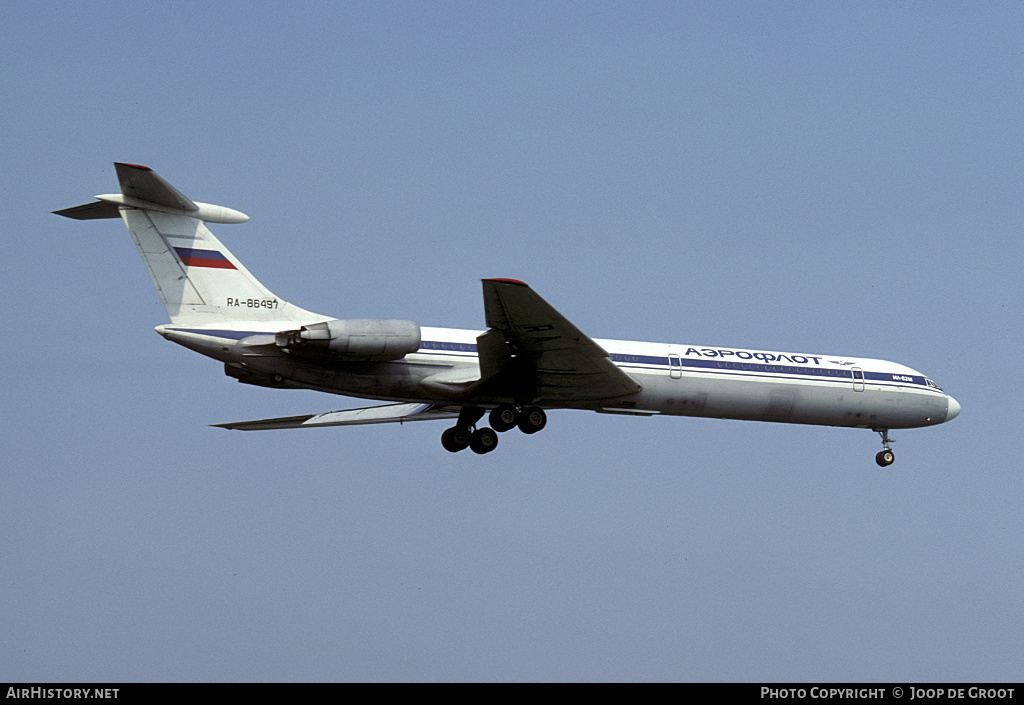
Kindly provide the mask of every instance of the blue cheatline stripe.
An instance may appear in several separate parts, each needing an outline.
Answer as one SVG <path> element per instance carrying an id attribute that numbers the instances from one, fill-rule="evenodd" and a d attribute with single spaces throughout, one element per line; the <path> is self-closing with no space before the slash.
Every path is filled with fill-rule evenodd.
<path id="1" fill-rule="evenodd" d="M 469 343 L 457 343 L 445 341 L 423 341 L 420 346 L 419 351 L 436 350 L 455 352 L 477 352 L 477 345 Z"/>
<path id="2" fill-rule="evenodd" d="M 728 362 L 716 360 L 679 357 L 676 369 L 696 369 L 719 370 L 727 374 L 747 372 L 756 372 L 779 374 L 821 380 L 846 380 L 853 381 L 853 372 L 848 369 L 839 369 L 801 365 L 784 365 L 750 362 Z M 613 361 L 623 367 L 636 366 L 638 370 L 651 369 L 639 366 L 646 365 L 664 369 L 670 367 L 669 357 L 643 355 L 626 355 L 613 353 L 609 355 Z M 924 376 L 863 371 L 865 381 L 910 384 L 927 387 Z M 445 341 L 424 341 L 421 345 L 419 352 L 476 352 L 478 347 L 474 344 L 453 343 Z"/>
<path id="3" fill-rule="evenodd" d="M 651 366 L 663 370 L 697 369 L 719 371 L 724 374 L 747 373 L 765 373 L 826 381 L 853 380 L 853 371 L 820 367 L 744 362 L 726 362 L 718 360 L 697 359 L 680 357 L 675 361 L 678 365 L 670 368 L 668 357 L 612 354 L 611 359 L 624 368 L 634 367 L 639 371 L 652 371 Z M 475 344 L 440 341 L 423 341 L 418 352 L 429 354 L 476 353 L 478 348 Z M 894 384 L 911 384 L 928 388 L 924 376 L 864 371 L 864 381 Z M 265 331 L 242 331 L 199 329 L 171 329 L 181 332 L 236 340 L 255 335 L 272 335 Z"/>

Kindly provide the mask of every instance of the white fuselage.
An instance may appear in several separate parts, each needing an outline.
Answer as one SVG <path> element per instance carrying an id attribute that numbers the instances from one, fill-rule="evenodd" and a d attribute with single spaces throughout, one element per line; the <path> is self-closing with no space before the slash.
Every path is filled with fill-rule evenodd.
<path id="1" fill-rule="evenodd" d="M 868 428 L 898 429 L 937 425 L 958 415 L 959 404 L 919 372 L 894 362 L 841 356 L 788 353 L 747 349 L 597 339 L 616 365 L 639 383 L 640 390 L 627 396 L 548 405 L 630 415 L 675 415 Z M 167 338 L 249 373 L 256 379 L 277 379 L 277 386 L 313 389 L 356 397 L 408 402 L 472 404 L 489 408 L 510 400 L 476 393 L 467 396 L 433 383 L 431 379 L 473 379 L 480 375 L 476 341 L 483 331 L 423 327 L 421 348 L 399 360 L 384 362 L 323 362 L 291 357 L 270 344 L 274 326 L 261 322 L 240 322 L 212 329 L 163 325 L 156 330 Z M 540 407 L 546 406 L 543 398 L 534 401 Z"/>

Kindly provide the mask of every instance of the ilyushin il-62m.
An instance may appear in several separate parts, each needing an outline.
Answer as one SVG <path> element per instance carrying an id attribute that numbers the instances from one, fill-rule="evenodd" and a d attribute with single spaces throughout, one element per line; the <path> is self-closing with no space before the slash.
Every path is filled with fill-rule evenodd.
<path id="1" fill-rule="evenodd" d="M 482 279 L 486 331 L 423 327 L 412 321 L 385 319 L 341 319 L 312 313 L 279 298 L 260 283 L 208 228 L 207 223 L 244 223 L 249 218 L 236 210 L 190 200 L 146 166 L 116 163 L 121 193 L 97 196 L 98 201 L 55 212 L 74 219 L 121 218 L 127 226 L 171 320 L 155 329 L 162 337 L 222 362 L 227 375 L 247 384 L 284 389 L 307 389 L 391 403 L 376 406 L 308 415 L 218 424 L 227 429 L 254 430 L 316 427 L 448 419 L 454 422 L 440 436 L 446 451 L 493 452 L 502 433 L 516 428 L 529 435 L 544 429 L 549 409 L 571 409 L 636 416 L 666 415 L 766 421 L 871 429 L 880 434 L 883 447 L 875 459 L 883 467 L 894 461 L 889 430 L 939 425 L 958 416 L 960 404 L 919 371 L 893 362 L 842 356 L 597 339 L 589 338 L 524 282 L 505 278 Z"/>

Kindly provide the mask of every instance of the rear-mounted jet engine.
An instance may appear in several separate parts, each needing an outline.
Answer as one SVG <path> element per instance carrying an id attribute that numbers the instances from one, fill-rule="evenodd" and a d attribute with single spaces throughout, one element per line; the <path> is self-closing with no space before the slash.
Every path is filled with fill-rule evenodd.
<path id="1" fill-rule="evenodd" d="M 276 345 L 291 352 L 325 356 L 354 361 L 383 360 L 398 360 L 419 349 L 421 342 L 421 333 L 419 325 L 413 321 L 384 319 L 344 319 L 327 321 L 303 326 L 298 329 L 278 332 L 275 337 Z"/>

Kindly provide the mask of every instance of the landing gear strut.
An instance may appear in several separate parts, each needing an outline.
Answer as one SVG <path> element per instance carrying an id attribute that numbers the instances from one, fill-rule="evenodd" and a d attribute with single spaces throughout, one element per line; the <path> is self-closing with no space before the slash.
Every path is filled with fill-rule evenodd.
<path id="1" fill-rule="evenodd" d="M 491 411 L 487 419 L 492 427 L 476 427 L 477 422 L 483 417 L 485 410 L 475 407 L 463 407 L 456 425 L 444 431 L 441 438 L 442 446 L 450 452 L 458 452 L 468 447 L 478 454 L 488 453 L 495 449 L 498 443 L 498 432 L 505 432 L 518 426 L 523 433 L 532 434 L 542 430 L 547 423 L 546 413 L 539 407 L 521 407 L 510 404 L 503 404 Z"/>
<path id="2" fill-rule="evenodd" d="M 881 437 L 883 445 L 883 450 L 876 455 L 876 463 L 882 467 L 886 467 L 892 464 L 895 460 L 895 456 L 889 445 L 895 441 L 888 436 L 888 429 L 874 429 Z"/>

